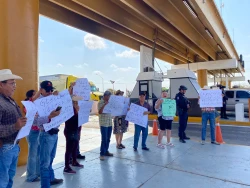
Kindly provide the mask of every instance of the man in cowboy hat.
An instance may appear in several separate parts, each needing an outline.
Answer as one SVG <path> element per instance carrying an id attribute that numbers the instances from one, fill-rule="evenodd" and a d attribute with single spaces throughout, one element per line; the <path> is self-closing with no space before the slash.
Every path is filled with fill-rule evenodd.
<path id="1" fill-rule="evenodd" d="M 190 109 L 190 103 L 186 97 L 185 96 L 185 92 L 186 94 L 187 87 L 181 85 L 179 89 L 179 93 L 177 93 L 175 98 L 177 106 L 177 108 L 179 119 L 179 141 L 182 143 L 186 143 L 185 139 L 186 140 L 189 140 L 190 138 L 186 136 L 185 131 L 187 126 L 188 116 L 188 112 L 187 114 L 189 107 Z"/>
<path id="2" fill-rule="evenodd" d="M 15 175 L 17 162 L 20 149 L 18 143 L 14 145 L 15 140 L 19 130 L 26 124 L 27 120 L 24 116 L 23 118 L 19 107 L 12 97 L 14 93 L 16 88 L 16 84 L 15 80 L 22 80 L 22 78 L 16 75 L 12 74 L 11 70 L 7 69 L 2 69 L 4 70 L 0 70 L 0 187 L 12 187 L 13 182 L 13 178 Z"/>
<path id="3" fill-rule="evenodd" d="M 211 137 L 211 143 L 217 145 L 219 145 L 220 144 L 215 141 L 215 121 L 216 117 L 215 111 L 217 110 L 213 107 L 203 107 L 202 109 L 201 107 L 202 115 L 202 130 L 201 137 L 202 139 L 201 144 L 203 145 L 205 144 L 206 134 L 207 121 L 209 120 L 210 125 Z M 208 90 L 211 88 L 207 86 L 205 86 L 201 89 L 204 90 Z M 197 98 L 200 99 L 200 97 Z"/>

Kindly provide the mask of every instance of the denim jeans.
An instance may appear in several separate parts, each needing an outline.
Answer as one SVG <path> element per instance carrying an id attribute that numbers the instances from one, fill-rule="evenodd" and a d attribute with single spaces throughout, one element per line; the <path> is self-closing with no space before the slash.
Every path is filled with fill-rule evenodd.
<path id="1" fill-rule="evenodd" d="M 100 156 L 103 156 L 108 152 L 110 140 L 112 131 L 112 126 L 106 127 L 104 126 L 100 126 L 101 136 L 101 140 L 102 138 L 101 143 L 100 152 Z"/>
<path id="2" fill-rule="evenodd" d="M 209 120 L 210 125 L 211 137 L 211 142 L 215 141 L 215 113 L 214 111 L 212 112 L 203 112 L 202 115 L 202 141 L 205 141 L 206 137 L 206 133 L 207 121 Z"/>
<path id="3" fill-rule="evenodd" d="M 148 134 L 148 126 L 145 128 L 136 124 L 135 125 L 134 140 L 134 145 L 133 147 L 137 149 L 140 135 L 141 131 L 142 133 L 142 148 L 145 148 L 146 146 L 146 142 Z"/>
<path id="4" fill-rule="evenodd" d="M 6 144 L 1 147 L 0 148 L 0 188 L 11 188 L 13 184 L 13 177 L 15 176 L 18 157 L 20 150 L 19 145 L 14 145 L 14 146 L 10 144 Z"/>
<path id="5" fill-rule="evenodd" d="M 40 177 L 40 159 L 39 155 L 40 155 L 39 137 L 40 131 L 35 130 L 31 130 L 29 135 L 27 136 L 28 148 L 29 149 L 28 153 L 27 170 L 27 174 L 26 181 L 31 182 L 35 180 L 36 178 Z"/>
<path id="6" fill-rule="evenodd" d="M 55 178 L 54 174 L 54 170 L 52 168 L 52 164 L 56 154 L 56 150 L 57 146 L 58 136 L 57 134 L 51 135 L 49 133 L 45 132 L 40 132 L 40 136 L 39 140 L 40 146 L 40 165 L 41 183 L 41 188 L 49 188 L 50 186 L 50 182 L 54 180 Z"/>

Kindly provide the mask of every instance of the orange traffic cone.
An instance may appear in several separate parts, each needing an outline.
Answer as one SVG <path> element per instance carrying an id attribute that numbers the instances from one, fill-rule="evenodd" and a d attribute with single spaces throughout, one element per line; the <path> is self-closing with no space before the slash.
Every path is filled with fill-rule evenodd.
<path id="1" fill-rule="evenodd" d="M 154 136 L 158 136 L 158 129 L 157 122 L 154 118 L 153 122 L 153 126 L 152 135 Z"/>
<path id="2" fill-rule="evenodd" d="M 220 125 L 220 124 L 218 121 L 216 124 L 216 142 L 220 143 L 220 144 L 224 143 L 222 136 Z"/>

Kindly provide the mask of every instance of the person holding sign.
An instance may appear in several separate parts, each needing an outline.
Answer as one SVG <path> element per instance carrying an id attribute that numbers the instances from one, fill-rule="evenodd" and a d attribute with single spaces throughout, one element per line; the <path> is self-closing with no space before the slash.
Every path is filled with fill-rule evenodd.
<path id="1" fill-rule="evenodd" d="M 103 99 L 100 100 L 98 104 L 99 116 L 99 120 L 101 135 L 101 139 L 100 156 L 100 160 L 105 160 L 105 156 L 113 156 L 113 154 L 108 151 L 109 147 L 112 130 L 112 118 L 111 114 L 104 114 L 103 111 L 105 107 L 108 103 L 111 93 L 110 91 L 105 91 L 104 96 L 103 94 Z"/>
<path id="2" fill-rule="evenodd" d="M 162 98 L 157 100 L 155 104 L 155 109 L 158 113 L 158 119 L 160 126 L 160 130 L 158 136 L 158 142 L 157 147 L 162 148 L 160 149 L 165 149 L 165 147 L 164 145 L 169 146 L 175 146 L 170 142 L 171 134 L 172 122 L 174 117 L 172 116 L 165 116 L 164 117 L 162 108 L 164 100 L 165 99 L 167 99 L 167 93 L 166 91 L 162 91 Z M 162 143 L 162 139 L 165 132 L 166 130 L 167 143 L 163 145 L 163 144 Z M 171 100 L 170 98 L 169 100 Z"/>
<path id="3" fill-rule="evenodd" d="M 190 104 L 189 100 L 185 97 L 185 95 L 187 88 L 185 86 L 181 85 L 179 89 L 179 93 L 177 93 L 175 98 L 177 106 L 177 110 L 179 118 L 179 141 L 182 143 L 186 143 L 185 139 L 186 140 L 189 140 L 190 138 L 186 136 L 185 131 L 187 126 L 188 116 L 188 109 L 190 108 Z"/>
<path id="4" fill-rule="evenodd" d="M 114 133 L 116 137 L 117 149 L 122 149 L 126 147 L 122 144 L 123 133 L 127 132 L 128 125 L 128 121 L 125 120 L 126 115 L 121 115 L 123 116 L 116 116 L 113 121 L 114 121 L 114 128 L 113 135 Z M 124 93 L 122 91 L 118 90 L 116 93 L 117 96 L 123 96 Z"/>
<path id="5" fill-rule="evenodd" d="M 138 145 L 140 134 L 142 131 L 142 150 L 144 150 L 148 151 L 150 149 L 146 146 L 146 142 L 148 134 L 148 126 L 147 124 L 146 128 L 139 125 L 135 124 L 134 141 L 134 147 L 133 145 L 134 151 L 137 151 Z M 144 92 L 140 92 L 139 95 L 139 101 L 134 104 L 147 108 L 146 109 L 149 111 L 145 111 L 143 114 L 143 115 L 147 115 L 150 114 L 151 110 L 151 108 L 149 104 L 145 101 L 146 95 L 146 93 Z"/>
<path id="6" fill-rule="evenodd" d="M 211 137 L 211 143 L 217 145 L 221 145 L 215 141 L 215 122 L 216 116 L 215 111 L 216 111 L 215 107 L 203 107 L 201 108 L 202 112 L 202 127 L 201 140 L 202 138 L 201 144 L 204 145 L 205 143 L 206 135 L 207 121 L 209 120 L 210 125 Z M 207 86 L 205 86 L 201 89 L 204 90 L 208 90 L 211 89 Z M 199 95 L 198 99 L 199 99 L 198 103 L 200 104 L 200 101 L 201 99 Z M 206 100 L 212 100 L 211 98 L 210 98 Z M 206 99 L 203 99 L 201 100 L 205 100 Z M 219 97 L 221 97 L 220 95 Z"/>
<path id="7" fill-rule="evenodd" d="M 26 122 L 27 122 L 27 118 L 22 116 L 21 111 L 17 103 L 12 98 L 16 88 L 16 80 L 22 80 L 22 78 L 16 75 L 12 74 L 11 70 L 7 69 L 2 69 L 4 70 L 0 70 L 0 187 L 12 187 L 13 183 L 13 179 L 15 175 L 16 171 L 16 167 L 20 150 L 18 143 L 18 141 L 14 144 L 15 140 L 20 129 L 25 126 Z"/>
<path id="8" fill-rule="evenodd" d="M 60 107 L 58 107 L 58 108 L 51 112 L 49 116 L 47 117 L 41 117 L 39 116 L 35 118 L 34 124 L 36 124 L 40 129 L 39 144 L 40 142 L 40 165 L 41 183 L 41 187 L 44 188 L 48 188 L 51 186 L 49 185 L 54 185 L 59 184 L 63 182 L 63 179 L 59 179 L 55 178 L 54 173 L 54 171 L 52 167 L 52 164 L 56 154 L 57 143 L 58 139 L 58 135 L 59 129 L 57 128 L 50 129 L 48 132 L 45 132 L 43 125 L 50 122 L 52 118 L 57 117 L 60 113 Z M 41 94 L 39 98 L 42 98 L 47 97 L 53 94 L 54 95 L 58 95 L 58 92 L 53 90 L 55 89 L 50 81 L 43 81 L 40 85 L 40 92 Z"/>
<path id="9" fill-rule="evenodd" d="M 65 167 L 63 172 L 69 174 L 73 174 L 77 173 L 70 167 L 70 158 L 72 155 L 72 166 L 76 167 L 83 168 L 84 166 L 78 163 L 76 159 L 77 159 L 77 149 L 79 142 L 80 138 L 79 133 L 80 128 L 78 126 L 78 112 L 79 110 L 78 101 L 83 99 L 81 98 L 83 97 L 72 96 L 73 105 L 74 111 L 74 116 L 73 116 L 68 120 L 65 123 L 64 136 L 65 134 L 66 139 L 66 143 L 65 162 Z"/>

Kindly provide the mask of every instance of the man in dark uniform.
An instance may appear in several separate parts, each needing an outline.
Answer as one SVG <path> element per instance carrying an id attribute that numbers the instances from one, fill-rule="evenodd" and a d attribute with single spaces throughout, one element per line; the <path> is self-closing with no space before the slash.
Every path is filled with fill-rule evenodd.
<path id="1" fill-rule="evenodd" d="M 181 143 L 186 143 L 185 139 L 186 140 L 187 140 L 191 139 L 187 137 L 185 133 L 185 131 L 187 126 L 188 116 L 188 112 L 187 114 L 189 107 L 190 109 L 190 103 L 186 97 L 185 98 L 185 94 L 187 89 L 185 86 L 181 85 L 179 89 L 179 93 L 177 93 L 175 98 L 177 106 L 177 108 L 179 119 L 179 139 Z"/>
<path id="2" fill-rule="evenodd" d="M 226 106 L 228 98 L 225 94 L 224 88 L 226 87 L 221 85 L 220 88 L 222 90 L 223 98 L 223 107 L 221 107 L 221 118 L 225 119 L 229 119 L 228 118 L 226 114 Z"/>

